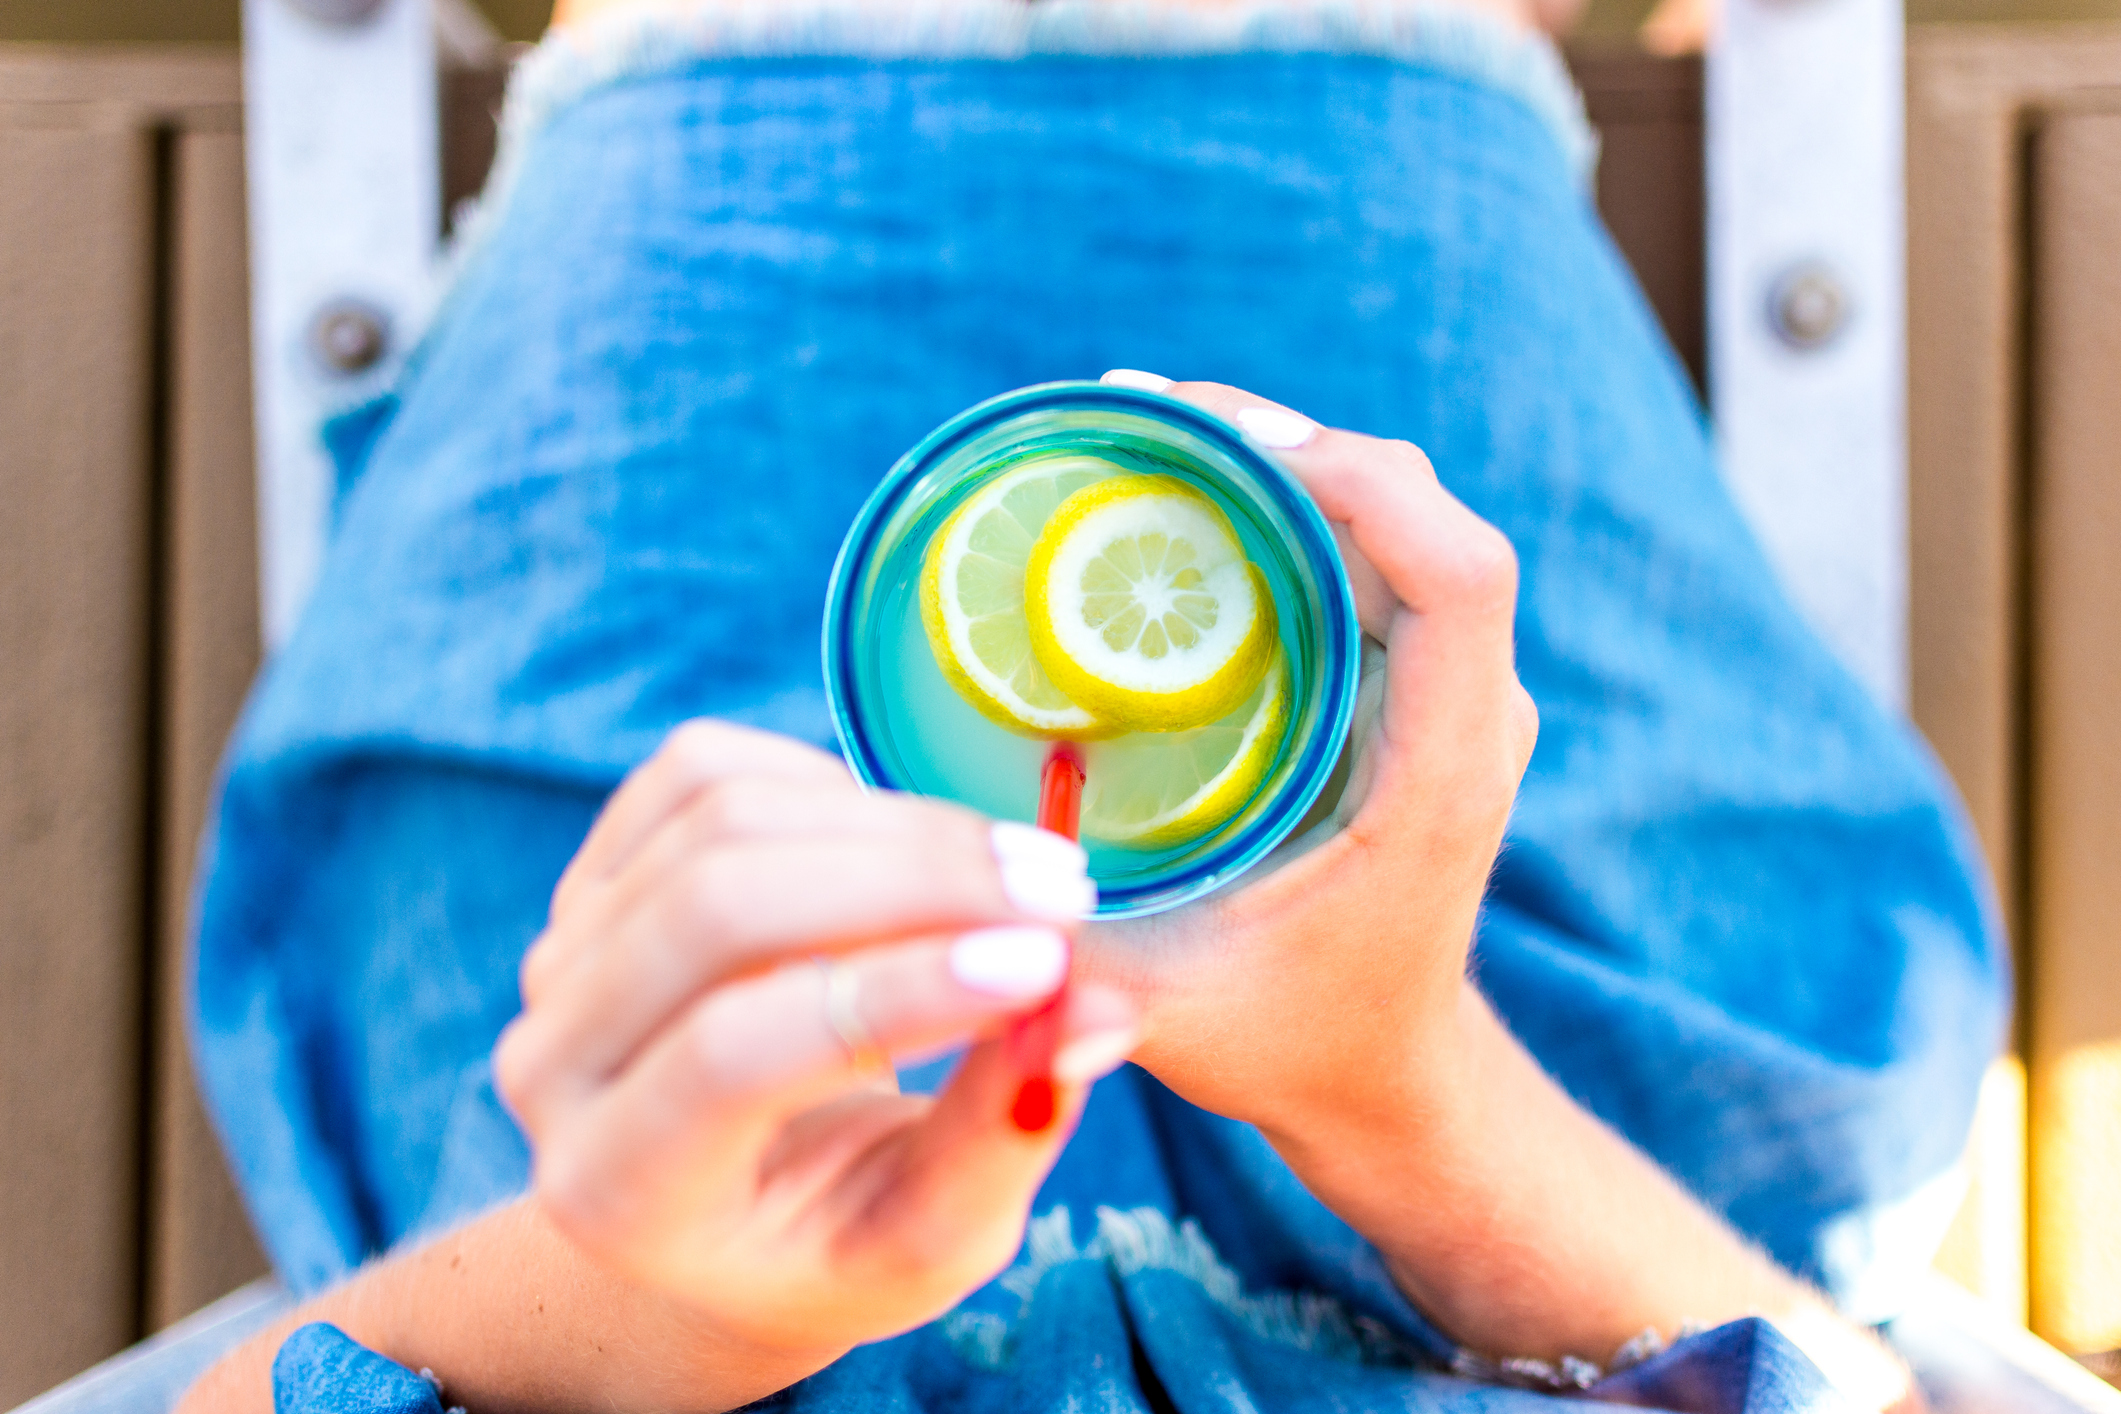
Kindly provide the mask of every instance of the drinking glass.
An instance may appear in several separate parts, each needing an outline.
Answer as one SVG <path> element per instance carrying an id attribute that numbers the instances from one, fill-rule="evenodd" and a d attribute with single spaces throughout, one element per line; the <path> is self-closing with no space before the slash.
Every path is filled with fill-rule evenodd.
<path id="1" fill-rule="evenodd" d="M 1247 557 L 1262 569 L 1274 603 L 1290 691 L 1282 737 L 1254 795 L 1229 818 L 1195 838 L 1160 848 L 1132 848 L 1085 838 L 1101 917 L 1144 916 L 1197 898 L 1245 873 L 1290 835 L 1326 789 L 1345 747 L 1357 691 L 1361 642 L 1350 589 L 1333 536 L 1307 493 L 1241 431 L 1201 409 L 1156 393 L 1089 382 L 1065 382 L 1020 389 L 967 409 L 931 433 L 895 464 L 860 512 L 841 548 L 829 589 L 823 644 L 828 695 L 845 758 L 868 786 L 952 799 L 998 819 L 1034 820 L 1048 743 L 1004 730 L 957 695 L 936 663 L 921 621 L 920 586 L 927 547 L 956 507 L 989 479 L 1034 457 L 1088 455 L 1114 464 L 1115 472 L 1174 476 L 1212 499 L 1230 519 Z"/>

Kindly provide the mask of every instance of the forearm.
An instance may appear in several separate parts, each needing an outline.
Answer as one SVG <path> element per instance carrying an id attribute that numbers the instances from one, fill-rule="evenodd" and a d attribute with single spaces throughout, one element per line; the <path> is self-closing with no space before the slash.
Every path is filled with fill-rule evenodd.
<path id="1" fill-rule="evenodd" d="M 1908 1392 L 1904 1369 L 1874 1339 L 1841 1321 L 1821 1298 L 1740 1239 L 1642 1154 L 1574 1103 L 1509 1034 L 1469 984 L 1460 996 L 1450 1063 L 1460 1068 L 1451 1104 L 1429 1103 L 1411 1127 L 1384 1114 L 1352 1114 L 1335 1121 L 1271 1126 L 1268 1134 L 1315 1193 L 1378 1246 L 1403 1290 L 1458 1341 L 1485 1354 L 1553 1359 L 1570 1354 L 1602 1363 L 1627 1340 L 1651 1327 L 1670 1339 L 1687 1320 L 1713 1324 L 1754 1314 L 1773 1321 L 1843 1388 L 1876 1409 L 1894 1405 Z M 1391 1107 L 1390 1087 L 1383 1087 L 1376 1103 Z"/>
<path id="2" fill-rule="evenodd" d="M 273 1406 L 270 1372 L 274 1356 L 289 1333 L 308 1322 L 323 1321 L 410 1369 L 430 1368 L 444 1383 L 448 1401 L 492 1414 L 581 1407 L 588 1399 L 610 1412 L 730 1410 L 793 1383 L 837 1357 L 838 1351 L 767 1350 L 725 1338 L 676 1305 L 595 1265 L 549 1223 L 536 1201 L 523 1198 L 419 1249 L 374 1264 L 251 1340 L 212 1369 L 186 1396 L 179 1414 L 268 1414 Z"/>

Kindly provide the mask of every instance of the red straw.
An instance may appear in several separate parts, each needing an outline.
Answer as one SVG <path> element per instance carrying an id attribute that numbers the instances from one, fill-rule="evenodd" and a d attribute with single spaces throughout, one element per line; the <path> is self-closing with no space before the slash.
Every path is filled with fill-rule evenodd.
<path id="1" fill-rule="evenodd" d="M 1072 743 L 1063 741 L 1053 745 L 1042 770 L 1040 797 L 1036 825 L 1073 841 L 1079 839 L 1079 815 L 1085 772 L 1080 750 Z"/>
<path id="2" fill-rule="evenodd" d="M 1051 1067 L 1059 1039 L 1061 1013 L 1065 997 L 1065 987 L 1039 1009 L 1018 1021 L 1011 1043 L 1026 1074 L 1012 1102 L 1010 1118 L 1019 1130 L 1028 1133 L 1041 1132 L 1051 1124 L 1056 1109 Z M 1042 768 L 1037 825 L 1071 840 L 1078 839 L 1080 806 L 1085 773 L 1080 750 L 1066 741 L 1055 743 Z"/>

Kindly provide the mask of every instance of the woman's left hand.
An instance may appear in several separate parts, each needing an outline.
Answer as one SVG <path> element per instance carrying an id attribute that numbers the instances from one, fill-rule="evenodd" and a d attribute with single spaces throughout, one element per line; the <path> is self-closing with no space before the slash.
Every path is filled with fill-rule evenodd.
<path id="1" fill-rule="evenodd" d="M 1311 1191 L 1377 1247 L 1401 1288 L 1460 1342 L 1499 1355 L 1603 1359 L 1648 1327 L 1671 1335 L 1685 1322 L 1768 1316 L 1863 1408 L 1920 1408 L 1904 1365 L 1735 1235 L 1644 1156 L 1574 1103 L 1508 1033 L 1467 978 L 1466 961 L 1486 884 L 1537 732 L 1536 711 L 1514 672 L 1515 555 L 1504 537 L 1445 491 L 1418 448 L 1322 427 L 1230 387 L 1195 382 L 1166 390 L 1232 420 L 1278 452 L 1338 531 L 1364 634 L 1383 649 L 1367 651 L 1347 784 L 1331 816 L 1244 886 L 1158 918 L 1088 930 L 1078 941 L 1078 973 L 1120 983 L 1142 1004 L 1145 1026 L 1134 1059 L 1196 1105 L 1257 1124 Z"/>
<path id="2" fill-rule="evenodd" d="M 1204 1109 L 1255 1122 L 1279 1141 L 1342 1115 L 1415 1114 L 1454 1095 L 1455 1033 L 1463 1002 L 1466 957 L 1484 887 L 1536 735 L 1536 711 L 1514 672 L 1515 555 L 1504 536 L 1451 496 L 1417 447 L 1319 426 L 1234 388 L 1193 382 L 1167 391 L 1245 426 L 1273 445 L 1339 533 L 1365 637 L 1383 648 L 1369 650 L 1347 786 L 1330 820 L 1284 851 L 1269 872 L 1187 910 L 1092 930 L 1081 942 L 1081 966 L 1132 991 L 1144 1006 L 1144 1037 L 1134 1059 Z"/>

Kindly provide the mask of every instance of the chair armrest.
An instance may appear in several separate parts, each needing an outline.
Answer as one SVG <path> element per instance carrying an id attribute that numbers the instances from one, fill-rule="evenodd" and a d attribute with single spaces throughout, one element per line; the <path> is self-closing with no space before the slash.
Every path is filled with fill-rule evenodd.
<path id="1" fill-rule="evenodd" d="M 2121 1390 L 2115 1390 L 2076 1362 L 1939 1275 L 1931 1275 L 1905 1313 L 1884 1328 L 1885 1339 L 1909 1362 L 1935 1414 L 2121 1414 Z"/>
<path id="2" fill-rule="evenodd" d="M 18 1407 L 12 1414 L 166 1414 L 193 1382 L 222 1355 L 293 1307 L 293 1300 L 276 1279 L 266 1278 L 242 1287 L 156 1335 L 113 1356 L 80 1375 Z"/>

